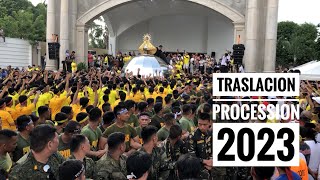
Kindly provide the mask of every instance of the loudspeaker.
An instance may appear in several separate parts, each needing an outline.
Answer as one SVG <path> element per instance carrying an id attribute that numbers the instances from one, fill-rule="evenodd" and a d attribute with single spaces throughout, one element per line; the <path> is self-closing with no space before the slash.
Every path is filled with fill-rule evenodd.
<path id="1" fill-rule="evenodd" d="M 245 50 L 245 48 L 244 44 L 234 44 L 233 46 L 233 50 Z"/>
<path id="2" fill-rule="evenodd" d="M 233 53 L 233 55 L 240 56 L 244 56 L 244 50 L 234 50 Z"/>
<path id="3" fill-rule="evenodd" d="M 234 63 L 237 64 L 242 64 L 243 60 L 243 58 L 245 50 L 245 46 L 242 44 L 234 44 L 233 47 L 233 53 Z"/>
<path id="4" fill-rule="evenodd" d="M 234 56 L 234 64 L 242 64 L 243 60 L 243 56 Z"/>
<path id="5" fill-rule="evenodd" d="M 57 59 L 59 58 L 59 54 L 60 44 L 58 43 L 48 43 L 48 49 L 49 59 Z"/>
<path id="6" fill-rule="evenodd" d="M 211 52 L 211 57 L 215 57 L 216 53 L 215 52 Z"/>

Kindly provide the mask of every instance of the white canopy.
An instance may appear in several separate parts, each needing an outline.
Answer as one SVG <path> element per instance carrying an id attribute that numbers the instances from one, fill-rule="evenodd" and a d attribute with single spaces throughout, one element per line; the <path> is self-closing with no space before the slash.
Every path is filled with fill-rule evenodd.
<path id="1" fill-rule="evenodd" d="M 300 70 L 301 73 L 300 78 L 302 80 L 314 80 L 319 81 L 320 79 L 320 62 L 315 60 L 304 64 L 291 69 L 292 70 Z"/>

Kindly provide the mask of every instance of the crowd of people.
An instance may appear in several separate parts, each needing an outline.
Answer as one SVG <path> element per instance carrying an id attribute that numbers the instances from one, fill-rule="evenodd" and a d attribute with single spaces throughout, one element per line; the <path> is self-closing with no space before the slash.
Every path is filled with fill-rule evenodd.
<path id="1" fill-rule="evenodd" d="M 243 65 L 235 66 L 236 64 L 234 60 L 230 51 L 228 51 L 219 59 L 215 58 L 214 54 L 210 55 L 205 54 L 201 53 L 189 53 L 185 51 L 181 53 L 178 49 L 177 52 L 162 52 L 162 44 L 156 49 L 158 50 L 155 55 L 162 59 L 162 60 L 168 64 L 170 69 L 175 69 L 180 72 L 183 71 L 187 73 L 193 74 L 198 71 L 202 74 L 206 73 L 210 74 L 216 72 L 230 72 L 228 71 L 237 72 L 244 72 L 244 68 Z M 133 50 L 132 52 L 124 53 L 119 52 L 114 56 L 106 54 L 102 55 L 97 55 L 90 52 L 88 55 L 88 67 L 104 68 L 109 67 L 114 67 L 118 69 L 122 69 L 124 65 L 129 61 L 136 56 L 136 54 Z M 69 72 L 71 72 L 77 69 L 71 70 L 70 68 Z M 137 55 L 142 55 L 138 52 Z"/>
<path id="2" fill-rule="evenodd" d="M 128 71 L 121 77 L 121 64 L 116 68 L 109 61 L 105 61 L 106 65 L 99 68 L 91 67 L 87 70 L 70 72 L 66 71 L 47 71 L 40 68 L 32 67 L 26 70 L 7 68 L 0 82 L 0 116 L 1 120 L 0 141 L 0 164 L 1 174 L 0 179 L 20 180 L 25 179 L 52 179 L 71 180 L 96 179 L 100 180 L 114 179 L 118 180 L 127 179 L 171 180 L 186 179 L 240 180 L 257 179 L 297 180 L 318 179 L 320 159 L 319 117 L 320 107 L 320 83 L 316 82 L 304 81 L 301 85 L 301 95 L 297 97 L 275 97 L 279 98 L 300 98 L 301 115 L 300 119 L 292 119 L 291 122 L 299 122 L 301 126 L 300 165 L 295 167 L 214 167 L 212 161 L 212 153 L 215 149 L 212 143 L 212 126 L 222 121 L 212 119 L 212 104 L 219 103 L 239 103 L 237 102 L 218 102 L 214 100 L 219 97 L 212 95 L 212 72 L 229 71 L 230 58 L 228 53 L 223 56 L 219 67 L 215 70 L 209 66 L 205 68 L 201 61 L 205 58 L 210 62 L 215 63 L 214 59 L 195 54 L 191 56 L 185 53 L 183 55 L 175 54 L 168 55 L 173 72 L 167 77 L 133 75 Z M 261 103 L 274 103 L 264 101 L 262 97 L 242 97 L 247 99 L 254 98 L 262 98 Z M 248 123 L 239 119 L 233 121 L 239 123 Z M 256 123 L 267 123 L 271 120 L 253 122 Z M 280 120 L 276 123 L 289 123 Z"/>

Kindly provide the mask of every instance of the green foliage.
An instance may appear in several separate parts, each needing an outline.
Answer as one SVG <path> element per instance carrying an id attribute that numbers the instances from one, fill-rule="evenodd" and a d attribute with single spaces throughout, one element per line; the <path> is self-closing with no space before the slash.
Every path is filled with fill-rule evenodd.
<path id="1" fill-rule="evenodd" d="M 105 49 L 107 48 L 108 40 L 108 31 L 106 26 L 104 27 L 96 23 L 100 21 L 101 22 L 103 21 L 101 17 L 95 21 L 91 23 L 89 30 L 89 47 L 92 48 L 98 48 Z"/>
<path id="2" fill-rule="evenodd" d="M 300 65 L 312 60 L 319 58 L 319 54 L 317 50 L 317 44 L 316 40 L 318 35 L 317 29 L 315 25 L 306 23 L 301 25 L 299 25 L 293 22 L 280 22 L 278 25 L 278 32 L 277 39 L 278 37 L 277 46 L 277 64 L 285 66 L 294 65 Z"/>
<path id="3" fill-rule="evenodd" d="M 27 0 L 0 0 L 0 28 L 4 29 L 5 36 L 14 38 L 18 38 L 30 40 L 31 44 L 33 44 L 37 41 L 46 41 L 46 5 L 41 3 L 36 6 L 33 6 L 32 3 Z"/>
<path id="4" fill-rule="evenodd" d="M 78 65 L 77 63 L 77 69 L 78 71 L 87 70 L 87 67 L 86 63 L 82 62 L 81 61 Z"/>
<path id="5" fill-rule="evenodd" d="M 317 39 L 315 48 L 317 60 L 320 60 L 320 31 L 318 34 L 318 39 Z"/>

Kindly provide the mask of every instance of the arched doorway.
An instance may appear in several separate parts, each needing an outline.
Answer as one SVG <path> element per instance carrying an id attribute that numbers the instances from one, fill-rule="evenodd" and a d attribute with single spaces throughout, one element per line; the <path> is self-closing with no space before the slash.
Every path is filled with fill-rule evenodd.
<path id="1" fill-rule="evenodd" d="M 88 44 L 87 31 L 87 24 L 91 21 L 109 11 L 118 7 L 123 6 L 130 3 L 138 2 L 138 0 L 105 0 L 90 9 L 79 17 L 76 22 L 77 32 L 77 52 L 82 52 L 79 59 L 85 59 L 87 56 Z M 245 30 L 244 32 L 245 27 L 244 22 L 245 22 L 245 18 L 241 13 L 229 6 L 217 0 L 186 0 L 186 2 L 203 6 L 224 16 L 233 24 L 234 30 L 233 35 L 235 40 L 237 35 L 241 35 L 244 39 Z M 114 37 L 109 37 L 110 45 L 116 44 L 116 36 Z M 115 45 L 110 47 L 113 48 L 112 52 L 114 53 L 117 51 Z M 113 32 L 110 34 L 114 34 Z"/>

